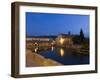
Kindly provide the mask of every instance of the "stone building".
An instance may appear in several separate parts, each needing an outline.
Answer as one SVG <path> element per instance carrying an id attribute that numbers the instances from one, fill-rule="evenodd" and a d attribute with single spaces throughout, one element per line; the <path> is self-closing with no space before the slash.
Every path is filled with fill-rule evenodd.
<path id="1" fill-rule="evenodd" d="M 56 45 L 58 46 L 65 47 L 71 47 L 73 45 L 72 36 L 65 34 L 62 34 L 58 35 L 58 36 L 55 41 L 56 41 Z"/>
<path id="2" fill-rule="evenodd" d="M 53 43 L 53 39 L 52 38 L 42 37 L 27 37 L 26 40 L 26 46 L 51 46 Z"/>

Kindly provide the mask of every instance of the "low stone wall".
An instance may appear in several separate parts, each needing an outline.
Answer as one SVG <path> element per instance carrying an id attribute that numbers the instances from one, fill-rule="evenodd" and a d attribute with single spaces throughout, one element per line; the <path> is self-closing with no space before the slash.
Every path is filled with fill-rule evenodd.
<path id="1" fill-rule="evenodd" d="M 55 66 L 62 65 L 62 64 L 53 60 L 45 58 L 37 53 L 32 52 L 32 51 L 27 49 L 26 52 L 26 65 L 27 67 L 38 66 Z"/>

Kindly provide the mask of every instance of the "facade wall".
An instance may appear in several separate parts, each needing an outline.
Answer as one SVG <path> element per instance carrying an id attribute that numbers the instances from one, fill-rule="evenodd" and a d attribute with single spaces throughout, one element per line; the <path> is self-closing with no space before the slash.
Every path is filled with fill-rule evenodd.
<path id="1" fill-rule="evenodd" d="M 69 37 L 61 35 L 60 35 L 56 38 L 56 45 L 59 46 L 69 46 L 73 45 L 72 37 L 67 36 Z"/>

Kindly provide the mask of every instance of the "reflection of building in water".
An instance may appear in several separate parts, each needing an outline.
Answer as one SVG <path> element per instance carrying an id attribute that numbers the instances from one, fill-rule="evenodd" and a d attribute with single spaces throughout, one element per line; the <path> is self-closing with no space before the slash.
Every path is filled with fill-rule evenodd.
<path id="1" fill-rule="evenodd" d="M 60 55 L 63 56 L 64 56 L 64 49 L 62 47 L 60 50 Z"/>
<path id="2" fill-rule="evenodd" d="M 59 56 L 63 57 L 65 55 L 65 51 L 64 48 L 58 47 L 57 49 L 56 47 L 56 52 Z"/>
<path id="3" fill-rule="evenodd" d="M 72 40 L 72 36 L 64 34 L 60 34 L 56 39 L 56 44 L 59 46 L 67 46 L 65 47 L 69 46 L 72 46 L 73 42 Z"/>
<path id="4" fill-rule="evenodd" d="M 55 46 L 54 48 L 52 45 L 51 50 L 52 51 L 54 51 Z"/>

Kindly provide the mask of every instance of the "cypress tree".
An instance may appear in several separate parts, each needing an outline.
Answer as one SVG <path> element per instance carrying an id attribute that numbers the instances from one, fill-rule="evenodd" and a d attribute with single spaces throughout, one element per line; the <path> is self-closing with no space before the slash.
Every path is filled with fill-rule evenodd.
<path id="1" fill-rule="evenodd" d="M 80 42 L 83 42 L 85 38 L 84 35 L 82 28 L 80 31 Z"/>

